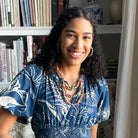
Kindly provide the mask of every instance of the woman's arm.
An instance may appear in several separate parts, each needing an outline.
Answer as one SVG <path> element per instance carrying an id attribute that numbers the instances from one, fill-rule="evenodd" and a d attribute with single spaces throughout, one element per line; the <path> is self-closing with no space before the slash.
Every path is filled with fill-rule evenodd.
<path id="1" fill-rule="evenodd" d="M 94 125 L 91 129 L 91 132 L 92 138 L 97 138 L 97 136 L 98 124 Z"/>
<path id="2" fill-rule="evenodd" d="M 10 138 L 10 136 L 8 134 L 10 130 L 15 122 L 17 120 L 18 116 L 13 115 L 7 110 L 3 108 L 0 108 L 0 138 Z"/>

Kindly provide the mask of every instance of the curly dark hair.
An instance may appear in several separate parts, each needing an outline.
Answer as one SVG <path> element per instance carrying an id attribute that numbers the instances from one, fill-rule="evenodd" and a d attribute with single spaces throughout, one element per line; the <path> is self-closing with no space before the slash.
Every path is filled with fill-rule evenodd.
<path id="1" fill-rule="evenodd" d="M 61 52 L 58 52 L 57 47 L 58 40 L 60 36 L 62 31 L 67 24 L 73 19 L 76 18 L 83 18 L 87 20 L 92 24 L 93 28 L 94 35 L 92 47 L 93 47 L 93 54 L 91 57 L 87 57 L 83 63 L 82 63 L 81 67 L 84 68 L 84 73 L 87 77 L 88 75 L 90 79 L 94 84 L 96 81 L 96 79 L 98 79 L 102 76 L 104 77 L 106 74 L 105 62 L 104 57 L 101 46 L 100 40 L 96 33 L 96 26 L 97 24 L 93 15 L 87 8 L 72 7 L 74 8 L 69 8 L 64 10 L 60 15 L 57 20 L 55 25 L 52 29 L 49 35 L 47 36 L 46 41 L 41 50 L 41 53 L 36 56 L 29 64 L 33 64 L 35 63 L 43 65 L 44 71 L 49 75 L 56 73 L 56 69 L 61 57 Z"/>

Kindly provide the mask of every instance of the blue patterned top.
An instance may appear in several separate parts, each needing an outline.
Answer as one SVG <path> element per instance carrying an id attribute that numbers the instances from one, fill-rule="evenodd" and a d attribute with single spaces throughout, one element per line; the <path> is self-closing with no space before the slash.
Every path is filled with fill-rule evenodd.
<path id="1" fill-rule="evenodd" d="M 2 106 L 8 110 L 13 114 L 19 116 L 18 121 L 25 123 L 31 122 L 32 128 L 34 130 L 36 138 L 91 138 L 90 130 L 94 124 L 96 124 L 100 122 L 108 119 L 110 114 L 109 101 L 109 95 L 107 83 L 105 79 L 101 79 L 97 80 L 97 86 L 93 86 L 88 78 L 84 76 L 84 94 L 82 99 L 79 105 L 71 106 L 65 102 L 62 95 L 63 91 L 60 85 L 60 81 L 57 73 L 52 76 L 44 75 L 42 66 L 34 65 L 30 65 L 24 68 L 16 77 L 4 91 L 0 92 L 0 106 Z M 75 104 L 79 97 L 74 97 L 72 102 Z"/>

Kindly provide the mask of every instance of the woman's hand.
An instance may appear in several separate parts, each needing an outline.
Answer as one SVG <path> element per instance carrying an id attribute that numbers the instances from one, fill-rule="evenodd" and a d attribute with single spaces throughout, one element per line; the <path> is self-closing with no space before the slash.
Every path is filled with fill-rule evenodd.
<path id="1" fill-rule="evenodd" d="M 10 138 L 12 137 L 8 134 L 11 128 L 15 122 L 17 120 L 18 116 L 13 115 L 7 110 L 1 107 L 0 110 L 0 138 Z"/>
<path id="2" fill-rule="evenodd" d="M 97 138 L 97 136 L 98 124 L 96 124 L 91 128 L 91 132 L 92 138 Z"/>
<path id="3" fill-rule="evenodd" d="M 4 134 L 6 135 L 0 135 L 0 138 L 13 138 L 8 134 Z"/>

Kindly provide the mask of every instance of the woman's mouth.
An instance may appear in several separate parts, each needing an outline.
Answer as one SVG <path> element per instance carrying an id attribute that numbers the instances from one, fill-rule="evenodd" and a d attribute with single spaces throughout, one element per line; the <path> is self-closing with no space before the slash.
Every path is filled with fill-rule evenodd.
<path id="1" fill-rule="evenodd" d="M 70 52 L 71 56 L 74 58 L 81 58 L 83 54 L 82 52 Z"/>

